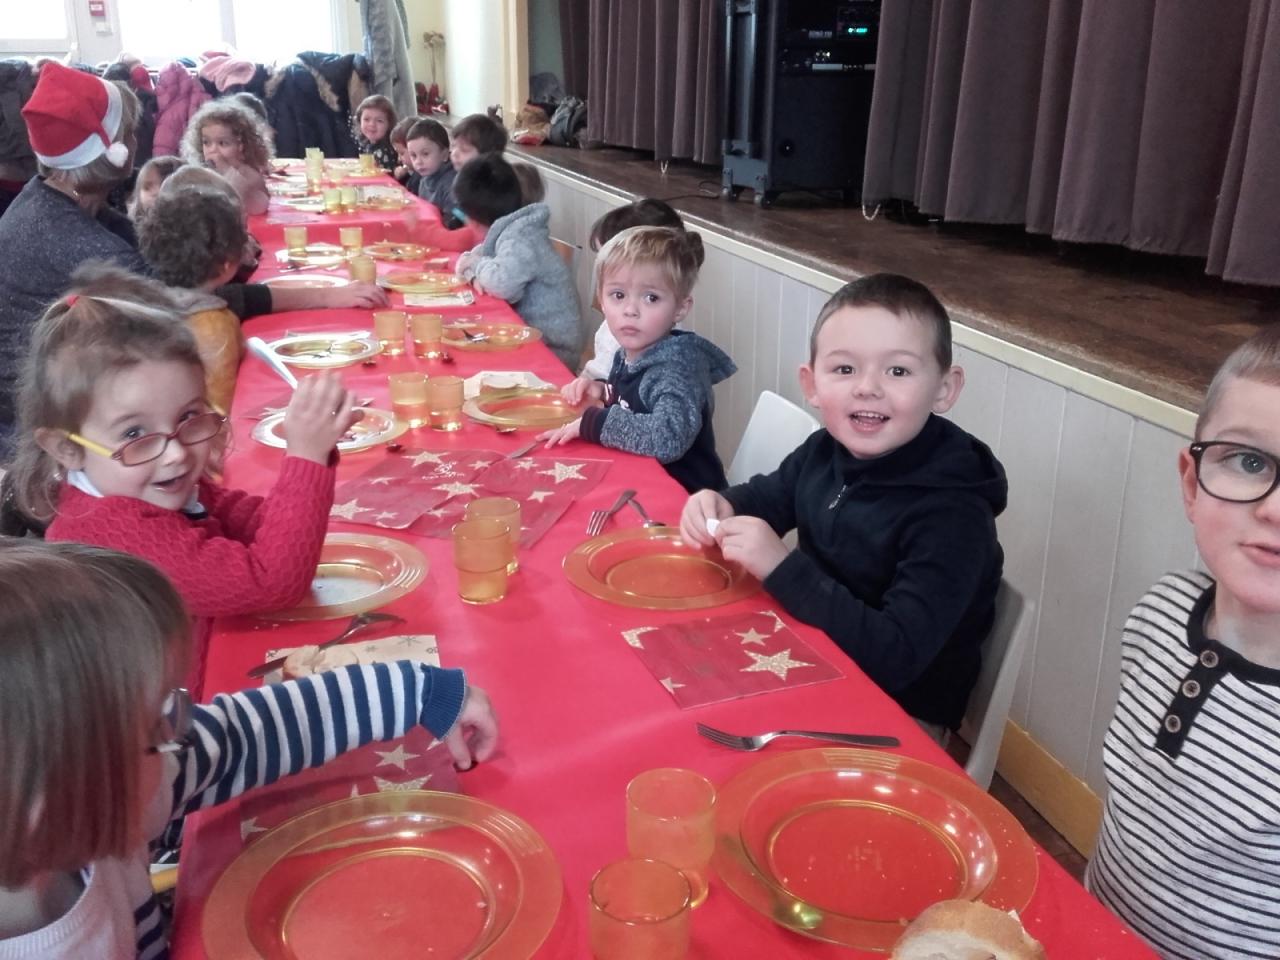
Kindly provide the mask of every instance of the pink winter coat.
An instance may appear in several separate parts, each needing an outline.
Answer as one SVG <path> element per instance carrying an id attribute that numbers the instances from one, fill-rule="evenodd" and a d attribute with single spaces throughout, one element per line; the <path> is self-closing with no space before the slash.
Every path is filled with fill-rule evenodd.
<path id="1" fill-rule="evenodd" d="M 153 151 L 153 156 L 180 155 L 180 144 L 190 118 L 203 103 L 210 99 L 200 82 L 179 63 L 171 62 L 161 70 L 156 86 L 156 94 L 158 106 Z"/>

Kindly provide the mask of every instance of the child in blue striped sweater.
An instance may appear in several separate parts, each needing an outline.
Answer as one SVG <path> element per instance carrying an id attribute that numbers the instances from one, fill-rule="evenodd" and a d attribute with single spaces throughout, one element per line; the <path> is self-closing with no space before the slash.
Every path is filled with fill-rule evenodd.
<path id="1" fill-rule="evenodd" d="M 0 959 L 167 957 L 167 932 L 149 883 L 147 840 L 159 835 L 169 821 L 220 803 L 369 742 L 394 739 L 420 724 L 445 741 L 460 768 L 493 755 L 497 725 L 484 691 L 467 685 L 461 672 L 407 661 L 354 667 L 214 698 L 211 704 L 192 707 L 185 690 L 169 687 L 185 670 L 189 622 L 180 598 L 162 574 L 138 558 L 80 544 L 9 540 L 0 550 L 0 757 Z M 343 710 L 343 704 L 368 705 L 364 710 Z"/>

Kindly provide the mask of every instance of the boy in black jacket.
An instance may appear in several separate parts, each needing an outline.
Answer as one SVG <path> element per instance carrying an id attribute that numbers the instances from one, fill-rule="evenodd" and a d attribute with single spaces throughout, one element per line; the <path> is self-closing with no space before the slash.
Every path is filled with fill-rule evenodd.
<path id="1" fill-rule="evenodd" d="M 963 369 L 952 365 L 950 325 L 946 311 L 926 287 L 904 277 L 880 273 L 845 285 L 822 307 L 811 340 L 811 361 L 799 371 L 806 400 L 820 411 L 826 429 L 815 433 L 770 475 L 759 475 L 720 494 L 704 490 L 689 498 L 681 520 L 682 536 L 703 545 L 718 543 L 728 559 L 742 563 L 793 616 L 822 630 L 909 713 L 936 734 L 958 726 L 980 667 L 980 646 L 992 624 L 1003 559 L 993 520 L 1006 506 L 1007 484 L 1002 466 L 985 445 L 939 415 L 953 407 L 963 385 Z M 779 538 L 794 527 L 798 532 L 798 550 L 790 551 Z"/>

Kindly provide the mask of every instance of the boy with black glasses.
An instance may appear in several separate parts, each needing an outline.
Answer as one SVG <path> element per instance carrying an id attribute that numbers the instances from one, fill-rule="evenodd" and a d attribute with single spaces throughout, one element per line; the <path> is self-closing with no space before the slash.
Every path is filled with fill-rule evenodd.
<path id="1" fill-rule="evenodd" d="M 1130 613 L 1122 638 L 1122 682 L 1116 711 L 1105 741 L 1108 794 L 1100 838 L 1086 878 L 1090 890 L 1165 957 L 1224 958 L 1280 957 L 1280 648 L 1280 325 L 1261 331 L 1232 353 L 1214 377 L 1197 423 L 1194 442 L 1179 457 L 1183 499 L 1207 573 L 1167 574 Z"/>

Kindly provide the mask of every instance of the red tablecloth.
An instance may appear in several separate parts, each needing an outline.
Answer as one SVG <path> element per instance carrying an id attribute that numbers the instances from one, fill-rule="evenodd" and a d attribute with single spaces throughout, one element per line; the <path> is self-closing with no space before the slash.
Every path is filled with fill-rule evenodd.
<path id="1" fill-rule="evenodd" d="M 686 495 L 654 461 L 580 443 L 565 452 L 614 460 L 610 473 L 522 558 L 507 599 L 491 606 L 469 607 L 457 600 L 449 540 L 407 537 L 430 559 L 430 573 L 422 586 L 387 609 L 406 618 L 405 633 L 436 633 L 443 665 L 464 667 L 471 681 L 489 691 L 502 724 L 499 755 L 461 777 L 463 791 L 507 809 L 528 821 L 547 840 L 562 866 L 565 887 L 559 919 L 539 958 L 586 958 L 587 886 L 597 868 L 625 855 L 624 788 L 639 771 L 660 766 L 692 767 L 721 784 L 757 758 L 714 746 L 694 733 L 695 720 L 743 733 L 788 727 L 887 732 L 902 738 L 902 752 L 955 770 L 953 762 L 822 634 L 785 617 L 792 628 L 846 674 L 843 679 L 682 711 L 618 635 L 622 629 L 689 618 L 691 614 L 666 614 L 612 606 L 581 594 L 561 574 L 562 557 L 581 541 L 590 510 L 608 505 L 623 487 L 636 487 L 653 517 L 676 521 Z M 1022 919 L 1054 958 L 1148 957 L 1152 955 L 1042 850 L 1038 888 Z M 694 915 L 691 958 L 846 957 L 865 955 L 792 934 L 751 909 L 713 877 L 710 898 Z M 183 852 L 172 953 L 175 958 L 201 958 L 201 906 L 219 873 L 241 848 L 237 803 L 191 818 Z M 245 673 L 270 648 L 308 643 L 333 635 L 334 622 L 283 624 L 242 621 L 221 623 L 210 648 L 205 691 L 233 690 L 246 685 Z M 227 484 L 259 492 L 269 489 L 283 453 L 248 440 L 252 423 L 236 413 L 256 408 L 281 393 L 281 381 L 252 359 L 241 370 L 233 412 L 237 442 L 228 463 Z M 380 358 L 376 369 L 353 366 L 344 372 L 357 394 L 387 400 L 386 374 L 416 367 L 466 376 L 482 369 L 527 369 L 560 384 L 569 374 L 541 344 L 508 353 L 462 353 L 450 367 L 406 357 Z M 371 323 L 366 311 L 325 311 L 258 318 L 245 331 L 269 339 L 287 330 L 347 330 Z M 471 422 L 449 436 L 420 430 L 405 441 L 438 449 L 512 449 L 528 440 L 529 433 L 503 435 Z M 362 472 L 387 453 L 380 449 L 343 458 L 339 482 Z M 441 311 L 511 317 L 509 306 L 485 296 L 473 307 Z M 778 606 L 764 594 L 709 615 Z M 332 529 L 388 533 L 335 521 Z M 625 510 L 613 522 L 634 526 L 638 519 Z"/>

